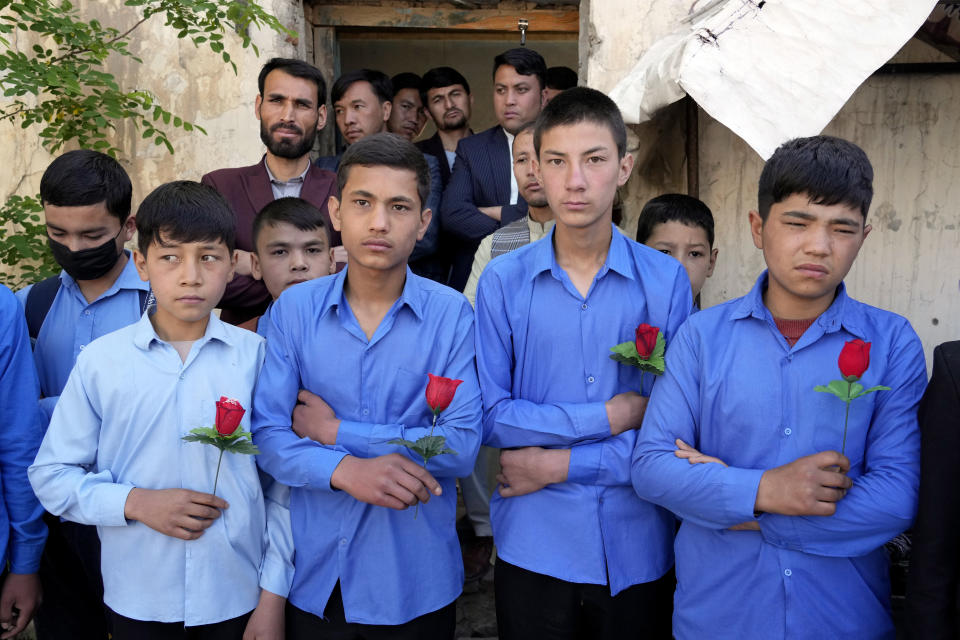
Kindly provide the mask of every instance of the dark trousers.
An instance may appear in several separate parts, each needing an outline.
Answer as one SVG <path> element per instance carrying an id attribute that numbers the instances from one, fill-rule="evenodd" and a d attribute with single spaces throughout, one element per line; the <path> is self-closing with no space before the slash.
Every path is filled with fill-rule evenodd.
<path id="1" fill-rule="evenodd" d="M 572 583 L 524 569 L 498 559 L 495 566 L 495 595 L 499 640 L 610 640 L 671 638 L 672 600 L 674 581 L 672 571 L 656 581 L 635 585 L 612 597 L 607 585 Z"/>
<path id="2" fill-rule="evenodd" d="M 438 610 L 421 616 L 401 625 L 369 625 L 346 622 L 339 582 L 335 587 L 321 618 L 287 603 L 286 616 L 286 640 L 453 640 L 456 627 L 456 609 L 454 602 Z"/>
<path id="3" fill-rule="evenodd" d="M 241 640 L 252 612 L 239 617 L 212 624 L 185 627 L 182 622 L 178 623 L 166 623 L 151 621 L 142 621 L 128 618 L 111 611 L 114 640 Z"/>
<path id="4" fill-rule="evenodd" d="M 34 622 L 38 640 L 106 640 L 109 636 L 109 622 L 103 600 L 103 586 L 100 570 L 100 542 L 95 526 L 60 521 L 58 517 L 45 512 L 44 519 L 49 531 L 38 572 L 44 594 Z"/>

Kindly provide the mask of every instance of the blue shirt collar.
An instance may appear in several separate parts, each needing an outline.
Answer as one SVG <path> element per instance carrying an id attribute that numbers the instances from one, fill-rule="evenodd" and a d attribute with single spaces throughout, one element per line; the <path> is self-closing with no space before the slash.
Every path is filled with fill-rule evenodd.
<path id="1" fill-rule="evenodd" d="M 145 282 L 140 278 L 135 265 L 132 254 L 128 249 L 123 250 L 127 257 L 127 262 L 119 275 L 107 290 L 97 298 L 97 300 L 109 297 L 122 290 L 137 289 L 146 291 L 150 290 L 149 282 Z M 73 290 L 79 290 L 76 280 L 70 276 L 67 272 L 62 270 L 59 275 L 61 286 Z"/>
<path id="2" fill-rule="evenodd" d="M 633 280 L 634 278 L 632 257 L 627 245 L 629 239 L 625 236 L 611 223 L 612 234 L 607 256 L 604 264 L 599 271 L 596 277 L 601 278 L 609 269 Z M 544 271 L 559 272 L 560 268 L 556 261 L 555 252 L 553 242 L 556 226 L 555 224 L 543 239 L 534 243 L 534 247 L 531 251 L 530 263 L 534 266 L 530 274 L 533 279 Z"/>
<path id="3" fill-rule="evenodd" d="M 841 326 L 854 336 L 866 340 L 866 333 L 863 329 L 864 319 L 862 311 L 859 307 L 846 293 L 845 285 L 842 281 L 837 289 L 835 298 L 829 307 L 816 319 L 815 323 L 822 328 L 824 333 L 831 333 L 839 330 Z M 763 294 L 767 287 L 768 279 L 768 270 L 764 270 L 755 283 L 751 291 L 740 300 L 731 316 L 735 320 L 752 317 L 762 320 L 774 318 L 763 302 Z"/>
<path id="4" fill-rule="evenodd" d="M 157 334 L 151 322 L 149 313 L 144 313 L 135 326 L 133 343 L 139 348 L 146 351 L 151 347 L 154 341 L 163 342 Z M 228 345 L 234 345 L 234 341 L 229 334 L 224 323 L 215 314 L 211 313 L 205 333 L 199 341 L 202 345 L 212 340 L 217 340 Z"/>
<path id="5" fill-rule="evenodd" d="M 416 316 L 421 322 L 423 318 L 422 286 L 418 279 L 412 272 L 408 266 L 406 270 L 406 277 L 403 289 L 396 305 L 397 309 L 406 305 Z M 343 290 L 346 276 L 349 270 L 349 265 L 335 275 L 333 285 L 325 299 L 319 302 L 321 317 L 333 309 L 339 310 L 342 304 L 346 304 Z"/>

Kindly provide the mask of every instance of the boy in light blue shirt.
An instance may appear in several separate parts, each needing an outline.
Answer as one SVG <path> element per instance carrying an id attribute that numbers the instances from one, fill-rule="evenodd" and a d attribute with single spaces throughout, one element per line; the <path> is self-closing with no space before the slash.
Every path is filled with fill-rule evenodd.
<path id="1" fill-rule="evenodd" d="M 29 478 L 46 509 L 75 521 L 97 525 L 101 539 L 105 602 L 112 612 L 113 636 L 119 640 L 147 638 L 238 638 L 245 633 L 256 638 L 283 638 L 282 611 L 292 572 L 288 514 L 280 502 L 266 501 L 253 456 L 225 453 L 218 470 L 217 448 L 181 439 L 197 426 L 214 426 L 217 400 L 225 395 L 249 409 L 263 354 L 263 341 L 258 335 L 224 324 L 212 313 L 233 273 L 234 219 L 228 204 L 212 189 L 193 182 L 174 182 L 159 187 L 145 199 L 138 213 L 139 251 L 134 255 L 141 278 L 150 280 L 157 300 L 156 310 L 136 323 L 93 342 L 80 355 L 59 402 Z M 218 472 L 217 496 L 209 494 Z M 250 424 L 247 413 L 240 428 Z"/>

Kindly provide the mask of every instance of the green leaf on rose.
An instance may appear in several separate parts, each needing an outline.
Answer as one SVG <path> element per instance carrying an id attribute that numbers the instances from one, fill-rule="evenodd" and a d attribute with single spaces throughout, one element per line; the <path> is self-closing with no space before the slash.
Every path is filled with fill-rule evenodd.
<path id="1" fill-rule="evenodd" d="M 424 464 L 433 457 L 444 454 L 457 454 L 457 452 L 446 446 L 446 441 L 444 436 L 424 436 L 414 441 L 399 439 L 395 439 L 388 442 L 390 444 L 405 446 L 413 452 L 418 454 L 424 460 Z"/>
<path id="2" fill-rule="evenodd" d="M 825 387 L 821 385 L 814 386 L 814 391 L 830 393 L 834 395 L 842 401 L 847 402 L 851 399 L 849 395 L 850 386 L 845 380 L 833 380 Z"/>
<path id="3" fill-rule="evenodd" d="M 215 428 L 207 427 L 199 427 L 190 431 L 189 435 L 183 436 L 183 440 L 189 442 L 198 442 L 211 445 L 222 451 L 241 454 L 256 455 L 260 453 L 259 449 L 252 442 L 252 435 L 248 432 L 238 428 L 234 433 L 225 436 L 218 433 Z"/>
<path id="4" fill-rule="evenodd" d="M 611 348 L 610 358 L 625 365 L 632 366 L 646 372 L 656 375 L 663 375 L 665 368 L 665 340 L 662 332 L 658 332 L 654 349 L 649 358 L 645 360 L 640 357 L 634 341 L 629 341 L 618 344 Z"/>
<path id="5" fill-rule="evenodd" d="M 857 398 L 877 391 L 886 390 L 890 390 L 891 388 L 886 386 L 880 385 L 875 386 L 865 390 L 862 390 L 862 386 L 856 384 L 855 387 L 860 386 L 861 390 L 853 395 L 852 398 Z"/>

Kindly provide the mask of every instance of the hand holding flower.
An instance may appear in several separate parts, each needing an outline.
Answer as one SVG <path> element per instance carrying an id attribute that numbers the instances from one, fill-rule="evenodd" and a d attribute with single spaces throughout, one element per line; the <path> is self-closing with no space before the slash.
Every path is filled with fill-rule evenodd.
<path id="1" fill-rule="evenodd" d="M 330 484 L 332 488 L 344 491 L 359 501 L 374 505 L 400 510 L 429 500 L 432 495 L 442 495 L 442 488 L 439 483 L 424 467 L 397 453 L 366 459 L 348 455 L 343 458 L 332 474 Z"/>
<path id="2" fill-rule="evenodd" d="M 440 413 L 448 408 L 454 397 L 457 387 L 464 381 L 442 377 L 428 373 L 428 384 L 425 391 L 425 395 L 428 406 L 433 414 L 433 419 L 429 435 L 420 437 L 414 442 L 400 438 L 392 440 L 388 443 L 407 447 L 411 451 L 419 455 L 423 460 L 424 471 L 430 459 L 438 455 L 449 454 L 457 455 L 455 451 L 446 446 L 446 440 L 444 436 L 434 436 L 433 434 Z M 418 503 L 415 512 L 415 519 L 419 507 Z"/>
<path id="3" fill-rule="evenodd" d="M 124 516 L 128 519 L 138 521 L 165 535 L 185 540 L 195 540 L 220 517 L 223 509 L 227 509 L 229 505 L 226 501 L 214 495 L 183 489 L 169 489 L 157 490 L 134 488 L 128 494 L 124 508 Z"/>

